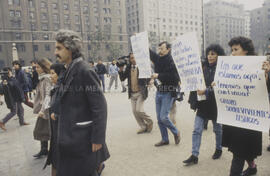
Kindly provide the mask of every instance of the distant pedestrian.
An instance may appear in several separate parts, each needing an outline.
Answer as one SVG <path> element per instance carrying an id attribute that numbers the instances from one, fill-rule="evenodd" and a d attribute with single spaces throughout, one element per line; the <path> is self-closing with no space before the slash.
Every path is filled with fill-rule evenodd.
<path id="1" fill-rule="evenodd" d="M 27 77 L 24 71 L 22 70 L 21 65 L 19 61 L 13 61 L 13 63 L 12 63 L 15 70 L 15 77 L 19 83 L 21 87 L 24 92 L 25 99 L 24 103 L 31 108 L 33 108 L 33 103 L 29 101 L 28 95 L 27 93 L 29 92 L 29 88 L 28 81 Z"/>
<path id="2" fill-rule="evenodd" d="M 115 85 L 115 90 L 117 90 L 118 86 L 118 72 L 119 70 L 116 64 L 116 60 L 113 60 L 110 66 L 109 65 L 109 69 L 108 73 L 110 77 L 110 79 L 108 91 L 110 91 L 114 81 Z"/>
<path id="3" fill-rule="evenodd" d="M 105 65 L 102 63 L 102 60 L 99 60 L 97 65 L 96 66 L 96 72 L 98 75 L 101 82 L 103 88 L 103 92 L 105 92 L 105 78 L 104 76 L 107 72 Z"/>
<path id="4" fill-rule="evenodd" d="M 0 128 L 3 128 L 1 129 L 6 130 L 5 124 L 13 117 L 17 114 L 19 118 L 19 123 L 21 126 L 25 125 L 29 125 L 29 123 L 26 123 L 24 120 L 24 109 L 22 105 L 22 103 L 24 99 L 24 93 L 20 86 L 18 82 L 12 75 L 12 69 L 7 67 L 3 71 L 7 72 L 7 74 L 2 76 L 2 82 L 0 86 L 0 95 L 4 95 L 4 98 L 8 109 L 10 109 L 10 113 L 7 114 L 0 122 Z"/>
<path id="5" fill-rule="evenodd" d="M 90 61 L 89 63 L 90 67 L 91 70 L 95 72 L 96 72 L 96 68 L 94 64 L 94 61 Z"/>
<path id="6" fill-rule="evenodd" d="M 41 149 L 39 153 L 35 154 L 34 157 L 39 158 L 48 154 L 48 142 L 50 138 L 49 109 L 50 96 L 50 92 L 52 85 L 50 79 L 50 69 L 51 63 L 48 59 L 44 58 L 37 61 L 36 69 L 39 76 L 39 82 L 36 88 L 36 95 L 34 101 L 34 106 L 33 110 L 34 114 L 38 114 L 33 134 L 34 134 L 34 139 L 40 141 L 41 145 Z"/>

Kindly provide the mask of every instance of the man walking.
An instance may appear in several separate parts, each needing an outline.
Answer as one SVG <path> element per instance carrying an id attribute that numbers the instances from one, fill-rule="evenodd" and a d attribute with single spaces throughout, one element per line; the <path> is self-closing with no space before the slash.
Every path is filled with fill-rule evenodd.
<path id="1" fill-rule="evenodd" d="M 170 53 L 171 49 L 171 45 L 167 42 L 163 42 L 159 44 L 159 55 L 150 50 L 150 58 L 154 65 L 154 69 L 155 73 L 152 75 L 152 79 L 155 79 L 156 84 L 157 88 L 156 99 L 155 98 L 156 104 L 156 111 L 157 115 L 158 123 L 160 129 L 162 140 L 154 145 L 157 147 L 167 145 L 169 144 L 168 132 L 167 129 L 168 129 L 173 133 L 175 141 L 175 145 L 180 143 L 180 132 L 168 117 L 173 103 L 176 96 L 176 92 L 180 79 L 177 72 L 174 62 Z"/>
<path id="2" fill-rule="evenodd" d="M 57 172 L 57 176 L 72 176 L 76 175 L 81 176 L 97 176 L 97 170 L 102 162 L 109 158 L 108 150 L 105 142 L 107 118 L 107 104 L 104 96 L 100 88 L 99 80 L 97 74 L 91 70 L 87 62 L 84 61 L 82 53 L 82 41 L 78 34 L 69 30 L 61 30 L 56 34 L 55 55 L 59 61 L 67 66 L 67 69 L 60 84 L 60 114 L 58 118 L 58 141 L 57 146 L 59 153 L 57 160 L 58 161 Z"/>
<path id="3" fill-rule="evenodd" d="M 115 90 L 117 90 L 118 84 L 118 70 L 119 70 L 116 64 L 116 60 L 113 60 L 111 65 L 109 67 L 109 71 L 108 73 L 110 77 L 110 81 L 108 90 L 109 92 L 112 86 L 113 82 L 115 82 Z"/>
<path id="4" fill-rule="evenodd" d="M 107 72 L 105 65 L 103 64 L 101 58 L 99 61 L 98 59 L 98 64 L 96 66 L 96 73 L 97 73 L 100 80 L 102 84 L 103 90 L 104 93 L 105 91 L 105 83 L 104 76 Z"/>
<path id="5" fill-rule="evenodd" d="M 25 99 L 25 105 L 30 106 L 28 107 L 33 108 L 33 103 L 29 101 L 28 95 L 27 94 L 29 91 L 28 85 L 28 81 L 26 75 L 22 69 L 21 68 L 21 63 L 20 65 L 19 61 L 15 61 L 12 63 L 15 70 L 15 77 L 19 83 L 24 93 Z"/>
<path id="6" fill-rule="evenodd" d="M 7 72 L 7 75 L 2 76 L 2 78 L 1 78 L 3 81 L 1 85 L 0 91 L 0 95 L 4 95 L 4 98 L 8 109 L 10 109 L 10 113 L 7 114 L 0 122 L 0 128 L 4 130 L 6 130 L 5 124 L 13 117 L 17 114 L 19 118 L 19 122 L 20 126 L 26 125 L 30 125 L 24 121 L 24 109 L 21 103 L 23 102 L 24 98 L 24 94 L 17 81 L 12 75 L 12 71 L 11 68 L 4 68 L 4 71 Z"/>
<path id="7" fill-rule="evenodd" d="M 145 79 L 140 79 L 138 78 L 139 74 L 139 70 L 137 66 L 136 65 L 136 61 L 132 52 L 129 56 L 130 62 L 131 64 L 127 66 L 125 71 L 123 71 L 123 67 L 120 67 L 120 71 L 119 71 L 122 80 L 128 79 L 128 95 L 131 100 L 132 108 L 132 110 L 137 122 L 141 129 L 136 133 L 139 134 L 143 134 L 141 133 L 151 132 L 153 127 L 153 122 L 150 117 L 144 111 L 144 101 L 147 99 L 148 95 L 147 83 L 148 85 L 149 80 Z"/>

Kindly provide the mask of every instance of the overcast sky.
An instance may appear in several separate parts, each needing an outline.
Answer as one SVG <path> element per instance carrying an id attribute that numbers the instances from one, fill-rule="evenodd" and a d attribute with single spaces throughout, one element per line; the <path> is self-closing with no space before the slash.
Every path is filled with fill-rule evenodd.
<path id="1" fill-rule="evenodd" d="M 245 10 L 251 10 L 256 8 L 261 7 L 264 1 L 265 0 L 237 0 L 240 4 L 244 4 L 244 5 Z M 209 0 L 204 0 L 204 3 L 211 1 Z M 236 1 L 234 0 L 224 0 L 229 2 L 232 1 Z"/>

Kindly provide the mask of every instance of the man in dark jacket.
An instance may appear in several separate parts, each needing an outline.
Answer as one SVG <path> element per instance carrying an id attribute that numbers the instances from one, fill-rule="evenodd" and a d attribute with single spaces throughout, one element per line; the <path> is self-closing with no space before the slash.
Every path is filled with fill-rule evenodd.
<path id="1" fill-rule="evenodd" d="M 137 66 L 136 65 L 136 61 L 133 54 L 132 52 L 129 56 L 130 62 L 131 64 L 127 65 L 126 69 L 127 70 L 123 71 L 123 67 L 120 67 L 119 76 L 120 74 L 120 79 L 124 81 L 126 79 L 128 79 L 128 96 L 131 100 L 132 108 L 132 110 L 137 122 L 141 129 L 136 134 L 140 134 L 153 131 L 152 130 L 153 124 L 153 122 L 150 117 L 144 111 L 144 110 L 143 106 L 144 102 L 148 96 L 148 92 L 147 85 L 149 81 L 148 79 L 140 79 L 138 78 L 139 74 L 139 70 Z"/>
<path id="2" fill-rule="evenodd" d="M 108 150 L 105 142 L 107 118 L 107 104 L 104 96 L 100 88 L 99 80 L 97 75 L 94 71 L 90 70 L 88 63 L 83 60 L 81 52 L 82 46 L 82 41 L 78 34 L 72 31 L 66 30 L 60 30 L 56 35 L 55 54 L 58 60 L 66 65 L 67 69 L 63 76 L 63 80 L 60 84 L 60 113 L 58 119 L 58 141 L 57 146 L 59 153 L 57 160 L 57 176 L 96 176 L 98 173 L 97 169 L 103 161 L 110 157 L 109 156 Z"/>
<path id="3" fill-rule="evenodd" d="M 103 90 L 104 93 L 105 91 L 105 85 L 104 76 L 107 72 L 105 65 L 103 64 L 101 58 L 99 61 L 98 59 L 98 64 L 96 66 L 96 73 L 97 73 L 100 80 L 102 84 Z"/>
<path id="4" fill-rule="evenodd" d="M 161 132 L 162 140 L 154 145 L 157 147 L 167 145 L 169 144 L 168 132 L 167 129 L 168 129 L 174 134 L 175 144 L 179 144 L 180 140 L 180 132 L 168 117 L 170 111 L 174 100 L 176 96 L 176 90 L 180 81 L 174 62 L 170 53 L 171 49 L 171 45 L 167 42 L 163 42 L 159 44 L 159 55 L 150 50 L 150 58 L 154 65 L 155 72 L 151 78 L 156 80 L 157 93 L 156 94 L 156 108 L 158 123 Z"/>
<path id="5" fill-rule="evenodd" d="M 21 68 L 21 65 L 19 61 L 15 61 L 12 63 L 15 70 L 15 77 L 19 83 L 19 84 L 21 87 L 24 93 L 25 100 L 24 103 L 31 108 L 33 108 L 33 103 L 29 101 L 29 99 L 27 93 L 29 92 L 29 88 L 26 74 L 24 72 Z"/>
<path id="6" fill-rule="evenodd" d="M 6 130 L 5 125 L 9 120 L 17 114 L 19 118 L 19 123 L 21 126 L 29 124 L 24 121 L 24 111 L 23 107 L 21 103 L 22 103 L 24 99 L 24 95 L 17 81 L 13 76 L 12 78 L 12 72 L 11 68 L 4 68 L 4 71 L 9 73 L 6 74 L 8 75 L 1 76 L 3 81 L 1 85 L 0 91 L 0 95 L 4 95 L 4 98 L 8 109 L 10 109 L 10 113 L 7 114 L 0 122 L 0 128 L 3 128 L 1 129 Z"/>
<path id="7" fill-rule="evenodd" d="M 32 79 L 33 89 L 35 90 L 37 85 L 39 81 L 38 76 L 38 74 L 36 70 L 36 62 L 35 61 L 31 61 L 32 69 Z"/>

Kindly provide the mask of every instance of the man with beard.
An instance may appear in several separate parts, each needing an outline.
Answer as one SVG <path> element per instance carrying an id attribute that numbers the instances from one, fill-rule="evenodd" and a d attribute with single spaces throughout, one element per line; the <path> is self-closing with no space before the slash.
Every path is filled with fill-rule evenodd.
<path id="1" fill-rule="evenodd" d="M 57 146 L 59 153 L 57 159 L 58 166 L 56 168 L 58 176 L 72 176 L 76 175 L 81 176 L 97 176 L 101 171 L 103 167 L 100 167 L 103 161 L 109 158 L 108 150 L 105 142 L 107 118 L 107 104 L 99 83 L 99 79 L 96 73 L 90 69 L 88 63 L 84 61 L 82 53 L 82 41 L 78 34 L 69 30 L 61 30 L 56 34 L 55 55 L 60 62 L 65 64 L 67 68 L 60 83 L 59 97 L 60 111 L 58 119 L 58 141 Z"/>

